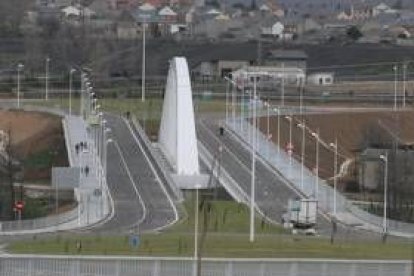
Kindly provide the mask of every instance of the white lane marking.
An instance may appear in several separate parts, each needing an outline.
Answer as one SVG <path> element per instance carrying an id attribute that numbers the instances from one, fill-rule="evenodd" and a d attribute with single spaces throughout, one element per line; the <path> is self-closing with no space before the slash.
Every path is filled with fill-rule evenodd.
<path id="1" fill-rule="evenodd" d="M 173 209 L 175 217 L 173 221 L 163 226 L 153 229 L 154 231 L 158 231 L 168 227 L 176 223 L 179 219 L 178 212 L 174 203 L 172 199 L 161 181 L 152 163 L 143 148 L 143 147 L 129 124 L 125 118 L 123 118 L 125 124 L 126 124 L 139 147 L 141 151 L 146 159 L 152 170 L 154 175 L 155 175 L 156 179 L 163 191 L 167 197 L 169 202 Z"/>
<path id="2" fill-rule="evenodd" d="M 203 121 L 200 121 L 200 125 L 206 130 L 208 134 L 218 142 L 220 143 L 220 144 L 236 161 L 250 176 L 251 174 L 251 168 L 247 167 L 229 148 L 217 138 L 215 134 L 205 125 Z M 207 149 L 206 145 L 205 148 Z"/>
<path id="3" fill-rule="evenodd" d="M 211 130 L 205 125 L 203 121 L 200 120 L 200 125 L 207 130 L 207 131 L 215 140 L 219 141 L 222 145 L 227 151 L 242 167 L 244 169 L 251 175 L 251 172 L 249 168 L 243 163 L 238 158 L 233 152 L 229 150 L 225 144 L 221 142 Z M 274 224 L 279 225 L 281 223 L 271 218 L 263 211 L 261 209 L 257 204 L 257 202 L 255 202 L 255 208 L 258 213 L 264 218 L 268 221 Z M 245 194 L 246 198 L 249 198 L 249 194 L 239 185 L 237 181 L 235 181 L 239 186 L 239 187 L 244 194 Z M 208 151 L 205 145 L 206 150 Z"/>
<path id="4" fill-rule="evenodd" d="M 114 141 L 115 145 L 118 151 L 125 168 L 128 176 L 135 191 L 138 196 L 140 202 L 143 208 L 143 213 L 141 219 L 135 224 L 133 225 L 138 225 L 142 223 L 144 220 L 147 214 L 147 209 L 138 190 L 135 182 L 132 177 L 131 173 L 126 162 L 122 152 L 117 141 L 115 139 Z"/>

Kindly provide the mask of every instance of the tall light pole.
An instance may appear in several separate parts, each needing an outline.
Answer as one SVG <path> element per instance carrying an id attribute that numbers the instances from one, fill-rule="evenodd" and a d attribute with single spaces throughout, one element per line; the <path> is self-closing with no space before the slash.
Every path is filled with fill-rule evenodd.
<path id="1" fill-rule="evenodd" d="M 253 141 L 251 156 L 252 154 L 252 166 L 251 171 L 252 169 L 251 180 L 251 186 L 250 209 L 250 242 L 254 242 L 255 238 L 255 227 L 254 223 L 255 217 L 255 212 L 254 208 L 255 202 L 255 177 L 256 155 L 256 129 L 257 125 L 255 124 L 257 123 L 256 118 L 256 104 L 257 106 L 256 99 L 257 92 L 256 89 L 256 76 L 254 76 L 253 87 L 253 136 L 252 143 Z"/>
<path id="2" fill-rule="evenodd" d="M 315 185 L 314 192 L 316 200 L 320 199 L 319 198 L 319 138 L 319 128 L 316 133 L 314 132 L 313 131 L 312 135 L 315 139 L 315 145 L 316 157 L 315 164 L 316 162 L 315 173 Z"/>
<path id="3" fill-rule="evenodd" d="M 291 175 L 292 165 L 292 156 L 293 152 L 292 135 L 292 127 L 293 119 L 291 115 L 289 116 L 285 116 L 285 117 L 289 122 L 289 142 L 287 147 L 287 151 L 289 156 L 289 176 Z"/>
<path id="4" fill-rule="evenodd" d="M 333 178 L 334 182 L 334 212 L 333 210 L 334 216 L 336 216 L 337 206 L 337 173 L 338 153 L 338 149 L 337 138 L 335 138 L 335 143 L 331 143 L 329 144 L 334 150 L 334 174 Z"/>
<path id="5" fill-rule="evenodd" d="M 397 79 L 398 69 L 397 65 L 395 65 L 393 66 L 394 76 L 394 106 L 393 110 L 396 111 L 397 111 Z"/>
<path id="6" fill-rule="evenodd" d="M 304 186 L 304 170 L 305 162 L 304 164 L 305 158 L 305 133 L 306 129 L 305 120 L 303 120 L 302 123 L 297 124 L 298 127 L 302 129 L 302 133 L 301 152 L 301 189 L 303 192 Z"/>
<path id="7" fill-rule="evenodd" d="M 198 237 L 199 219 L 199 189 L 198 185 L 195 189 L 195 204 L 194 209 L 195 214 L 194 231 L 194 261 L 196 265 L 196 263 L 199 255 L 198 248 Z M 197 271 L 196 268 L 195 271 Z"/>
<path id="8" fill-rule="evenodd" d="M 266 101 L 267 113 L 267 139 L 269 139 L 270 135 L 270 104 L 269 100 Z"/>
<path id="9" fill-rule="evenodd" d="M 285 102 L 284 104 L 285 98 L 284 100 L 285 92 L 284 82 L 285 74 L 285 70 L 284 63 L 282 63 L 282 69 L 281 86 L 281 106 L 284 106 Z"/>
<path id="10" fill-rule="evenodd" d="M 227 80 L 226 86 L 225 103 L 225 120 L 227 124 L 228 122 L 228 112 L 229 114 L 228 107 L 228 95 L 230 87 L 230 82 L 229 82 L 227 77 L 225 77 L 225 80 Z"/>
<path id="11" fill-rule="evenodd" d="M 304 80 L 303 82 L 300 78 L 300 88 L 299 86 L 300 92 L 299 90 L 300 94 L 299 96 L 300 98 L 300 114 L 302 117 L 303 111 L 303 94 Z"/>
<path id="12" fill-rule="evenodd" d="M 104 176 L 106 179 L 107 175 L 107 153 L 108 143 L 113 141 L 111 140 L 113 139 L 107 139 L 107 134 L 112 130 L 109 128 L 105 128 L 104 133 L 104 137 L 103 137 L 105 142 L 105 146 L 103 150 L 103 164 Z"/>
<path id="13" fill-rule="evenodd" d="M 226 93 L 226 121 L 227 121 L 229 113 L 228 107 L 229 103 L 228 105 L 229 100 L 228 99 L 228 95 L 230 88 L 230 83 L 232 86 L 231 92 L 232 94 L 232 99 L 231 97 L 232 104 L 231 106 L 232 110 L 232 114 L 233 124 L 235 121 L 235 105 L 234 101 L 235 97 L 234 92 L 235 94 L 233 87 L 238 85 L 233 80 L 227 77 L 224 77 L 224 78 L 228 83 Z"/>
<path id="14" fill-rule="evenodd" d="M 407 62 L 404 62 L 403 65 L 403 108 L 405 108 L 406 104 L 406 74 L 407 66 L 408 66 Z"/>
<path id="15" fill-rule="evenodd" d="M 277 142 L 278 154 L 280 151 L 280 110 L 281 109 L 277 108 L 272 109 L 277 112 Z"/>
<path id="16" fill-rule="evenodd" d="M 17 67 L 17 108 L 20 109 L 20 73 L 22 69 L 23 71 L 24 65 L 22 63 L 19 63 Z"/>
<path id="17" fill-rule="evenodd" d="M 76 70 L 72 68 L 69 72 L 69 116 L 73 115 L 72 114 L 72 95 L 73 79 L 73 73 L 77 71 Z"/>
<path id="18" fill-rule="evenodd" d="M 146 24 L 144 19 L 143 26 L 143 38 L 142 57 L 142 85 L 141 90 L 142 88 L 141 95 L 141 101 L 144 102 L 145 102 L 145 87 L 146 61 Z"/>
<path id="19" fill-rule="evenodd" d="M 45 82 L 45 100 L 48 101 L 49 85 L 49 67 L 50 59 L 48 56 L 45 61 L 46 61 L 46 65 L 45 68 L 46 66 Z"/>
<path id="20" fill-rule="evenodd" d="M 387 199 L 388 179 L 388 153 L 387 151 L 385 155 L 380 155 L 380 158 L 383 162 L 384 160 L 384 195 L 383 214 L 383 234 L 386 234 L 387 232 Z"/>

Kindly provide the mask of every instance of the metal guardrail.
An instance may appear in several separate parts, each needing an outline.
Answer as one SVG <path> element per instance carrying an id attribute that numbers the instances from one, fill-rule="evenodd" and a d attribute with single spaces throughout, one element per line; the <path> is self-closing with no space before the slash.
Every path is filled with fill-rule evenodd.
<path id="1" fill-rule="evenodd" d="M 215 177 L 219 177 L 221 183 L 232 196 L 236 201 L 246 203 L 246 205 L 249 201 L 249 197 L 235 181 L 226 171 L 224 168 L 221 168 L 220 175 L 218 176 L 217 168 L 213 172 Z M 201 142 L 198 142 L 198 148 L 200 157 L 205 163 L 210 169 L 214 161 L 214 158 Z"/>
<path id="2" fill-rule="evenodd" d="M 278 151 L 273 149 L 273 143 L 268 141 L 263 133 L 258 132 L 257 137 L 259 141 L 257 151 L 263 160 L 275 167 L 289 183 L 306 196 L 312 196 L 314 191 L 315 174 L 305 167 L 304 176 L 304 187 L 300 187 L 300 177 L 301 164 L 294 158 L 292 158 L 292 169 L 285 169 L 286 160 L 289 160 L 289 156 L 282 150 Z M 337 191 L 336 196 L 337 201 L 336 208 L 338 213 L 346 213 L 348 212 L 360 220 L 375 226 L 381 229 L 383 223 L 382 218 L 363 210 L 352 204 L 341 194 Z M 320 179 L 318 183 L 319 188 L 318 191 L 319 208 L 328 213 L 333 213 L 334 207 L 334 189 L 324 180 Z M 388 232 L 400 235 L 407 236 L 414 235 L 414 224 L 406 223 L 388 219 L 387 222 L 388 228 Z M 249 134 L 252 127 L 246 120 L 238 119 L 237 122 L 227 124 L 238 137 L 242 136 L 245 138 L 242 142 L 248 147 L 250 147 Z M 235 124 L 243 123 L 243 131 L 239 130 Z"/>
<path id="3" fill-rule="evenodd" d="M 0 275 L 15 276 L 21 275 L 64 276 L 86 275 L 91 276 L 135 276 L 139 275 L 154 276 L 195 276 L 195 261 L 190 258 L 167 258 L 145 257 L 85 257 L 63 256 L 5 255 L 0 257 Z M 399 276 L 410 276 L 412 269 L 411 261 L 355 260 L 294 259 L 210 259 L 202 259 L 201 266 L 201 275 L 228 276 L 329 276 L 337 275 L 344 276 L 382 276 L 386 275 Z"/>
<path id="4" fill-rule="evenodd" d="M 382 227 L 383 225 L 383 218 L 370 213 L 350 203 L 348 208 L 349 212 L 350 212 L 357 217 L 362 220 L 378 226 L 378 227 Z M 387 219 L 387 229 L 392 232 L 394 231 L 397 232 L 412 233 L 413 237 L 414 235 L 414 224 L 410 223 L 407 223 L 390 219 Z"/>
<path id="5" fill-rule="evenodd" d="M 181 202 L 184 200 L 183 195 L 181 191 L 177 186 L 172 178 L 169 173 L 168 173 L 166 168 L 161 168 L 161 167 L 163 163 L 160 159 L 159 161 L 159 156 L 155 153 L 152 147 L 151 142 L 148 138 L 135 116 L 133 116 L 131 120 L 135 128 L 150 154 L 149 153 L 149 158 L 154 159 L 151 161 L 155 161 L 155 168 L 160 177 L 163 177 L 166 183 L 168 183 L 169 188 L 173 193 L 174 197 L 176 201 Z"/>

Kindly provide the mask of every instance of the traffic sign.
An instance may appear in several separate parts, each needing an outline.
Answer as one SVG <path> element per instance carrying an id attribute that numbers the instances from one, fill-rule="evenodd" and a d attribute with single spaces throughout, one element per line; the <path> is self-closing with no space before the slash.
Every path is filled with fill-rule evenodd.
<path id="1" fill-rule="evenodd" d="M 140 242 L 139 236 L 137 235 L 131 235 L 130 238 L 130 243 L 131 247 L 137 248 L 139 246 Z"/>
<path id="2" fill-rule="evenodd" d="M 16 209 L 20 211 L 23 210 L 24 206 L 25 205 L 23 201 L 16 201 L 15 203 L 15 207 L 14 205 L 15 209 Z"/>

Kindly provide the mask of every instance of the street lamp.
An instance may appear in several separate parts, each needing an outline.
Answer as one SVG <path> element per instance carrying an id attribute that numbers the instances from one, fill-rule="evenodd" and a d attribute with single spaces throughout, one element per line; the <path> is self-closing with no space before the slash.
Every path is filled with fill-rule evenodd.
<path id="1" fill-rule="evenodd" d="M 305 153 L 305 132 L 306 128 L 305 124 L 305 120 L 303 120 L 302 123 L 297 124 L 297 125 L 301 130 L 302 128 L 302 136 L 301 153 L 301 189 L 303 192 L 304 186 L 304 169 L 305 163 L 304 165 Z"/>
<path id="2" fill-rule="evenodd" d="M 292 159 L 293 150 L 292 137 L 292 124 L 293 118 L 290 116 L 285 116 L 285 120 L 286 118 L 289 122 L 289 143 L 287 147 L 289 158 L 289 176 L 291 175 Z"/>
<path id="3" fill-rule="evenodd" d="M 223 78 L 228 82 L 226 90 L 226 122 L 228 119 L 229 110 L 228 105 L 229 107 L 228 100 L 229 96 L 228 95 L 230 88 L 230 84 L 234 85 L 232 86 L 237 86 L 236 82 L 228 77 L 226 76 Z M 232 94 L 232 100 L 231 98 L 232 104 L 232 113 L 233 123 L 235 123 L 235 102 L 235 95 L 233 87 L 231 92 Z"/>
<path id="4" fill-rule="evenodd" d="M 256 110 L 257 106 L 256 99 L 257 92 L 256 89 L 257 76 L 253 76 L 253 101 L 254 99 L 253 106 L 253 136 L 252 143 L 253 141 L 252 150 L 252 169 L 251 167 L 252 172 L 251 177 L 251 186 L 250 209 L 250 242 L 254 242 L 255 236 L 254 238 L 255 230 L 254 222 L 255 218 L 254 206 L 255 202 L 255 177 L 256 155 L 256 141 L 257 137 L 256 130 L 257 126 L 256 115 Z"/>
<path id="5" fill-rule="evenodd" d="M 272 109 L 277 112 L 277 138 L 278 152 L 280 152 L 280 110 L 281 109 L 277 108 Z"/>
<path id="6" fill-rule="evenodd" d="M 72 90 L 73 82 L 72 84 L 73 80 L 73 73 L 77 71 L 76 70 L 72 68 L 69 72 L 69 116 L 73 115 L 72 114 Z"/>
<path id="7" fill-rule="evenodd" d="M 393 66 L 394 76 L 394 106 L 393 110 L 396 111 L 397 111 L 397 77 L 398 69 L 397 65 L 395 65 Z"/>
<path id="8" fill-rule="evenodd" d="M 385 235 L 387 232 L 387 199 L 388 179 L 388 153 L 387 151 L 385 155 L 380 155 L 380 158 L 383 162 L 384 160 L 384 192 L 383 217 L 383 234 Z"/>
<path id="9" fill-rule="evenodd" d="M 19 63 L 17 67 L 17 107 L 19 110 L 20 106 L 20 71 L 23 70 L 24 66 L 22 63 Z"/>
<path id="10" fill-rule="evenodd" d="M 337 206 L 337 173 L 338 153 L 338 149 L 337 138 L 335 138 L 335 143 L 330 143 L 329 146 L 334 149 L 334 174 L 333 178 L 334 182 L 334 216 L 336 216 Z"/>
<path id="11" fill-rule="evenodd" d="M 285 69 L 284 63 L 282 63 L 282 70 L 281 85 L 281 105 L 284 106 L 284 96 L 285 92 L 284 87 Z"/>
<path id="12" fill-rule="evenodd" d="M 141 91 L 142 89 L 141 97 L 141 101 L 144 102 L 145 102 L 145 83 L 146 65 L 146 29 L 147 25 L 144 20 L 143 24 L 142 22 L 143 30 L 143 38 L 142 57 L 142 84 Z"/>
<path id="13" fill-rule="evenodd" d="M 46 66 L 45 83 L 45 100 L 48 101 L 48 97 L 49 83 L 48 78 L 49 80 L 49 67 L 50 59 L 48 56 L 46 59 Z"/>
<path id="14" fill-rule="evenodd" d="M 404 109 L 406 105 L 406 73 L 408 64 L 409 63 L 405 62 L 403 64 L 403 105 Z"/>
<path id="15" fill-rule="evenodd" d="M 316 159 L 315 164 L 316 162 L 315 173 L 315 185 L 314 192 L 316 200 L 318 200 L 319 196 L 319 138 L 319 128 L 316 133 L 314 131 L 311 136 L 315 138 L 315 143 Z"/>

